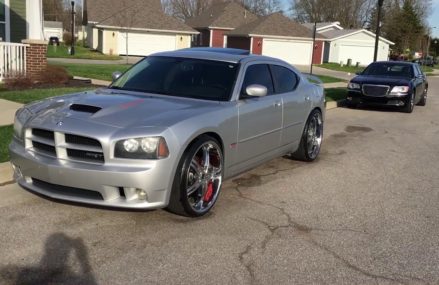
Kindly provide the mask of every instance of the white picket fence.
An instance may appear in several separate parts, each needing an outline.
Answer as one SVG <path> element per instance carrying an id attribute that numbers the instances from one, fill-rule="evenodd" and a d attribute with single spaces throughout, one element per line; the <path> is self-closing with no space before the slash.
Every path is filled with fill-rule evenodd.
<path id="1" fill-rule="evenodd" d="M 26 50 L 27 44 L 12 43 L 6 42 L 0 42 L 0 83 L 6 78 L 24 74 L 26 73 Z"/>

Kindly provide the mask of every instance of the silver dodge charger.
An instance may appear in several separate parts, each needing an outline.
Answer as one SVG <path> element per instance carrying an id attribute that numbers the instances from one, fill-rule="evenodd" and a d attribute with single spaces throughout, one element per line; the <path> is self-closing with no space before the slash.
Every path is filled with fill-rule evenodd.
<path id="1" fill-rule="evenodd" d="M 122 74 L 114 74 L 114 82 L 107 88 L 56 97 L 26 105 L 16 113 L 13 140 L 9 148 L 16 181 L 22 188 L 52 199 L 110 207 L 137 209 L 165 208 L 174 213 L 187 216 L 202 216 L 212 208 L 219 196 L 223 180 L 239 174 L 276 157 L 289 154 L 294 158 L 305 161 L 313 161 L 318 156 L 323 138 L 324 94 L 321 86 L 312 83 L 292 66 L 278 59 L 249 54 L 245 51 L 228 49 L 189 49 L 172 52 L 158 53 L 147 57 Z"/>

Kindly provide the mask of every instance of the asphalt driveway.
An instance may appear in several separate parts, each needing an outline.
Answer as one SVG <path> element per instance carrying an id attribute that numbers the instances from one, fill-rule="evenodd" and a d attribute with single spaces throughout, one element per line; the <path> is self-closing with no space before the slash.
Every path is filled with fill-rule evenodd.
<path id="1" fill-rule="evenodd" d="M 439 280 L 439 171 L 439 78 L 430 78 L 430 95 L 426 107 L 416 107 L 412 115 L 388 110 L 367 109 L 355 110 L 339 108 L 327 112 L 326 133 L 321 156 L 317 162 L 310 164 L 279 158 L 226 183 L 217 205 L 209 215 L 200 219 L 189 219 L 176 216 L 161 210 L 148 212 L 130 212 L 105 210 L 55 203 L 30 194 L 13 184 L 0 185 L 0 284 L 293 284 L 437 284 Z"/>

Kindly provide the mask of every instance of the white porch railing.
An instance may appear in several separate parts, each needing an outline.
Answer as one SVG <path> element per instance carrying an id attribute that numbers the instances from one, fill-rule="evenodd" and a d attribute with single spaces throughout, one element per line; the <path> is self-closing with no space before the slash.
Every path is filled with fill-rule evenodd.
<path id="1" fill-rule="evenodd" d="M 27 44 L 12 43 L 6 42 L 0 42 L 0 82 L 2 82 L 5 78 L 27 73 L 26 72 L 26 50 Z"/>

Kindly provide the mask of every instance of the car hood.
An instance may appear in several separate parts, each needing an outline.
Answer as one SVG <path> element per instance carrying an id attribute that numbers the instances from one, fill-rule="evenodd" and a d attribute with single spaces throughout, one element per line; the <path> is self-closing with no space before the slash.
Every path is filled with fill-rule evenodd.
<path id="1" fill-rule="evenodd" d="M 407 85 L 411 82 L 410 78 L 400 77 L 394 77 L 374 76 L 364 75 L 360 75 L 355 77 L 350 81 L 354 83 L 365 84 L 387 85 L 393 86 L 402 85 Z"/>
<path id="2" fill-rule="evenodd" d="M 133 126 L 138 127 L 149 127 L 153 126 L 168 127 L 189 117 L 207 113 L 220 107 L 220 103 L 216 101 L 209 101 L 184 98 L 179 98 L 167 96 L 158 96 L 150 94 L 140 94 L 136 92 L 128 92 L 116 90 L 104 89 L 103 90 L 89 91 L 81 93 L 59 97 L 55 97 L 29 106 L 28 107 L 35 115 L 39 122 L 50 121 L 59 121 L 66 118 L 73 119 L 91 121 L 96 124 L 102 124 L 122 128 Z"/>

